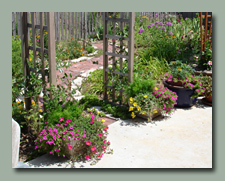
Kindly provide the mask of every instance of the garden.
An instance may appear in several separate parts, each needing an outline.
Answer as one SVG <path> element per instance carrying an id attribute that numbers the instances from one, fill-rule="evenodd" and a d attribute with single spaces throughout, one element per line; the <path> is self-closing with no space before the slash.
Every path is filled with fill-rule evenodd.
<path id="1" fill-rule="evenodd" d="M 156 118 L 173 117 L 176 108 L 188 108 L 193 106 L 200 100 L 208 106 L 212 106 L 212 43 L 211 39 L 204 40 L 204 51 L 201 52 L 201 35 L 205 33 L 211 38 L 212 28 L 201 31 L 200 18 L 197 13 L 195 18 L 183 18 L 181 14 L 174 16 L 165 16 L 162 20 L 157 17 L 139 16 L 136 12 L 134 28 L 134 52 L 133 81 L 129 82 L 127 76 L 122 76 L 112 71 L 117 71 L 123 74 L 128 74 L 128 59 L 123 59 L 122 65 L 117 64 L 121 60 L 111 58 L 108 73 L 108 84 L 114 88 L 107 90 L 108 100 L 104 99 L 103 69 L 99 68 L 91 72 L 88 77 L 84 78 L 81 85 L 71 89 L 71 80 L 78 78 L 62 71 L 70 68 L 76 64 L 72 60 L 90 56 L 99 57 L 99 62 L 93 62 L 93 65 L 102 62 L 102 49 L 96 49 L 94 44 L 103 42 L 103 25 L 96 27 L 96 33 L 84 39 L 79 39 L 72 37 L 70 41 L 55 42 L 56 69 L 64 75 L 60 78 L 62 83 L 55 86 L 49 84 L 47 77 L 45 82 L 40 74 L 44 65 L 47 76 L 49 73 L 48 55 L 37 52 L 34 58 L 33 51 L 29 50 L 29 58 L 27 62 L 30 68 L 29 83 L 27 83 L 28 77 L 23 76 L 21 40 L 18 36 L 12 38 L 12 117 L 20 126 L 21 130 L 20 153 L 20 160 L 28 161 L 47 153 L 60 157 L 66 157 L 74 163 L 79 160 L 90 161 L 95 164 L 106 154 L 113 154 L 108 137 L 109 126 L 104 122 L 108 115 L 123 120 L 134 120 L 138 117 L 147 122 L 151 122 Z M 128 37 L 129 28 L 127 24 L 122 28 L 116 23 L 108 26 L 108 34 Z M 119 54 L 127 55 L 128 44 L 125 42 L 121 48 L 121 40 L 109 39 L 110 46 L 119 47 L 114 50 Z M 48 50 L 48 32 L 44 32 L 44 48 Z M 38 31 L 35 38 L 37 48 L 41 46 L 41 40 Z M 30 110 L 26 109 L 25 98 L 29 98 L 31 103 Z M 109 17 L 119 18 L 120 13 L 111 13 Z M 82 98 L 78 100 L 75 95 L 78 91 L 82 94 Z M 28 44 L 32 45 L 33 40 L 32 36 Z M 100 106 L 101 110 L 95 109 L 96 106 Z"/>

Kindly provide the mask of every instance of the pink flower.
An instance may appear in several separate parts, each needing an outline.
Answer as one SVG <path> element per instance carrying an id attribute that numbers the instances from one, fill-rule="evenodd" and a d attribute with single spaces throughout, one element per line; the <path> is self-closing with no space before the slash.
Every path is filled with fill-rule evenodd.
<path id="1" fill-rule="evenodd" d="M 63 132 L 63 135 L 67 134 L 65 133 L 67 132 Z"/>
<path id="2" fill-rule="evenodd" d="M 101 137 L 102 137 L 102 133 L 99 133 L 98 136 Z"/>
<path id="3" fill-rule="evenodd" d="M 95 146 L 92 146 L 91 149 L 93 151 L 97 150 L 96 149 Z"/>
<path id="4" fill-rule="evenodd" d="M 82 138 L 83 136 L 83 138 L 86 137 L 86 134 L 83 134 Z"/>
<path id="5" fill-rule="evenodd" d="M 106 140 L 103 140 L 103 143 L 106 144 Z"/>
<path id="6" fill-rule="evenodd" d="M 67 124 L 71 122 L 71 120 L 69 118 L 66 122 Z"/>
<path id="7" fill-rule="evenodd" d="M 90 124 L 93 124 L 93 122 L 90 122 Z"/>
<path id="8" fill-rule="evenodd" d="M 53 152 L 51 151 L 48 153 L 53 154 Z"/>
<path id="9" fill-rule="evenodd" d="M 58 127 L 61 125 L 57 124 L 55 125 Z"/>
<path id="10" fill-rule="evenodd" d="M 60 118 L 60 121 L 63 121 L 64 119 L 64 117 Z"/>
<path id="11" fill-rule="evenodd" d="M 85 157 L 86 160 L 90 159 L 90 157 L 91 156 L 87 155 Z"/>
<path id="12" fill-rule="evenodd" d="M 208 65 L 212 66 L 210 65 L 212 65 L 212 61 L 208 61 Z"/>
<path id="13" fill-rule="evenodd" d="M 70 129 L 73 129 L 73 126 L 71 126 Z"/>
<path id="14" fill-rule="evenodd" d="M 91 145 L 91 141 L 89 139 L 87 142 L 86 140 L 86 145 L 90 146 Z"/>
<path id="15" fill-rule="evenodd" d="M 106 127 L 105 126 L 104 131 L 107 131 L 108 129 L 108 127 Z"/>
<path id="16" fill-rule="evenodd" d="M 86 133 L 85 129 L 83 132 Z"/>
<path id="17" fill-rule="evenodd" d="M 39 148 L 37 147 L 39 146 L 35 146 L 35 149 Z"/>
<path id="18" fill-rule="evenodd" d="M 43 139 L 46 140 L 48 138 L 45 136 L 43 136 Z"/>
<path id="19" fill-rule="evenodd" d="M 68 149 L 72 149 L 73 148 L 71 144 L 70 146 L 69 144 Z"/>

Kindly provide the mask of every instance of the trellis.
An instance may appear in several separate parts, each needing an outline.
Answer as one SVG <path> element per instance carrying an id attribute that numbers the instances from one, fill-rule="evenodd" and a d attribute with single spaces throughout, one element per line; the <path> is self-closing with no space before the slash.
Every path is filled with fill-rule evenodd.
<path id="1" fill-rule="evenodd" d="M 115 103 L 115 84 L 119 82 L 114 82 L 114 80 L 110 80 L 112 81 L 112 85 L 108 85 L 109 81 L 108 74 L 111 73 L 114 75 L 118 75 L 122 77 L 126 77 L 128 78 L 128 82 L 132 82 L 133 80 L 133 73 L 134 51 L 134 27 L 135 13 L 131 12 L 129 12 L 129 18 L 124 18 L 124 13 L 120 13 L 120 18 L 116 18 L 114 13 L 113 12 L 113 17 L 109 16 L 109 12 L 108 14 L 107 12 L 103 14 L 103 24 L 104 28 L 103 37 L 103 76 L 104 92 L 103 90 L 104 99 L 110 102 L 111 103 Z M 108 40 L 110 39 L 115 40 L 119 40 L 120 42 L 120 52 L 124 51 L 123 50 L 123 40 L 128 41 L 128 54 L 123 54 L 119 53 L 119 54 L 115 52 L 115 41 L 113 41 L 112 46 L 112 52 L 108 52 Z M 120 25 L 120 30 L 123 30 L 124 23 L 128 23 L 129 27 L 129 36 L 125 38 L 121 32 L 121 36 L 115 35 L 115 24 L 117 21 Z M 116 57 L 119 58 L 119 62 L 120 70 L 123 68 L 123 58 L 127 59 L 128 63 L 128 73 L 123 73 L 123 72 L 116 70 Z M 108 34 L 108 26 L 109 22 L 113 24 L 113 34 L 111 35 Z M 109 88 L 112 92 L 112 99 L 111 102 L 108 98 L 108 90 Z M 112 69 L 109 69 L 109 56 L 111 56 L 113 64 L 112 65 Z M 123 91 L 125 90 L 120 89 L 119 92 L 120 97 L 124 96 L 123 95 Z M 122 103 L 122 101 L 120 101 L 120 106 Z"/>
<path id="2" fill-rule="evenodd" d="M 55 50 L 55 29 L 54 16 L 54 12 L 48 12 L 46 18 L 43 18 L 43 14 L 41 11 L 39 15 L 40 19 L 36 19 L 36 24 L 35 22 L 35 18 L 34 13 L 31 13 L 31 22 L 33 23 L 28 23 L 28 19 L 27 12 L 23 12 L 22 14 L 21 12 L 22 26 L 22 34 L 21 38 L 22 46 L 22 54 L 23 70 L 23 74 L 26 78 L 27 77 L 25 86 L 28 87 L 30 79 L 29 80 L 30 75 L 30 71 L 35 71 L 36 75 L 38 74 L 35 69 L 37 57 L 37 52 L 41 52 L 41 59 L 42 65 L 41 72 L 43 88 L 43 94 L 46 95 L 46 76 L 48 76 L 50 85 L 56 85 L 56 71 Z M 49 68 L 49 75 L 45 75 L 45 65 L 44 54 L 48 54 Z M 34 67 L 29 67 L 28 63 L 29 59 L 29 50 L 33 50 L 33 57 Z M 48 49 L 44 49 L 44 31 L 49 33 L 48 34 Z M 31 98 L 27 97 L 25 99 L 26 110 L 30 110 L 31 106 Z M 29 41 L 28 35 L 29 29 L 30 27 L 32 30 L 32 40 L 33 46 L 29 46 L 28 40 Z M 38 32 L 40 36 L 40 47 L 36 47 L 36 30 L 40 31 Z M 45 109 L 43 106 L 43 111 L 45 111 Z M 40 24 L 38 24 L 39 22 L 40 20 Z M 50 95 L 51 97 L 51 92 Z"/>
<path id="3" fill-rule="evenodd" d="M 202 52 L 205 51 L 205 43 L 208 39 L 210 42 L 210 49 L 212 46 L 212 38 L 211 34 L 212 28 L 212 15 L 209 15 L 207 11 L 204 16 L 202 12 L 199 13 L 200 21 L 200 23 L 201 27 L 200 25 L 201 39 L 201 54 L 202 56 Z M 203 18 L 205 18 L 204 33 L 204 37 L 203 34 Z M 209 32 L 208 34 L 208 30 L 209 28 Z M 210 18 L 209 20 L 207 19 Z"/>

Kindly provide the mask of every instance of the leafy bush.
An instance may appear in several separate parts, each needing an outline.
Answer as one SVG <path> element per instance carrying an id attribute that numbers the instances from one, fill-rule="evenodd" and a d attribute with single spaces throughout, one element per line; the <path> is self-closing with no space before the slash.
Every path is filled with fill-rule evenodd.
<path id="1" fill-rule="evenodd" d="M 47 121 L 49 126 L 52 125 L 56 124 L 61 117 L 64 117 L 65 119 L 74 118 L 79 118 L 81 115 L 84 109 L 83 106 L 78 104 L 78 103 L 71 101 L 67 101 L 63 107 L 58 107 L 58 109 L 53 110 L 47 115 L 47 119 L 44 121 Z"/>
<path id="2" fill-rule="evenodd" d="M 129 97 L 134 97 L 139 94 L 141 93 L 152 92 L 153 88 L 155 85 L 155 81 L 150 79 L 149 80 L 145 79 L 144 79 L 141 77 L 135 76 L 133 82 L 128 85 L 126 89 L 126 92 Z"/>
<path id="3" fill-rule="evenodd" d="M 94 51 L 94 47 L 92 46 L 87 46 L 86 49 L 88 54 L 91 53 L 95 52 Z"/>
<path id="4" fill-rule="evenodd" d="M 17 35 L 16 37 L 12 37 L 12 77 L 13 79 L 20 78 L 23 76 L 22 58 L 21 39 L 20 41 L 20 39 Z"/>

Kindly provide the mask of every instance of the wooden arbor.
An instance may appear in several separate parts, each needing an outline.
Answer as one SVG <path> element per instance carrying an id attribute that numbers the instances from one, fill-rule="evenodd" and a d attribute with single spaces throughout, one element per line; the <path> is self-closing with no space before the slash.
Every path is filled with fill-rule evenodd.
<path id="1" fill-rule="evenodd" d="M 133 73 L 134 51 L 134 25 L 135 15 L 134 11 L 129 13 L 129 18 L 125 19 L 122 17 L 124 17 L 124 13 L 120 13 L 120 18 L 117 18 L 116 15 L 118 13 L 112 13 L 110 14 L 106 12 L 104 13 L 103 14 L 103 25 L 104 29 L 103 36 L 103 73 L 104 95 L 104 99 L 109 101 L 108 98 L 108 89 L 111 89 L 112 93 L 112 99 L 111 103 L 114 103 L 115 99 L 115 84 L 117 84 L 120 82 L 115 82 L 114 78 L 110 81 L 112 81 L 112 85 L 108 85 L 109 81 L 108 76 L 109 72 L 113 74 L 113 76 L 118 75 L 121 77 L 127 77 L 129 83 L 133 81 Z M 119 34 L 121 35 L 116 35 L 115 28 L 115 27 L 116 21 L 119 25 L 120 31 L 123 32 L 123 25 L 128 22 L 129 29 L 129 33 L 128 37 L 124 37 L 123 33 Z M 117 61 L 116 58 L 119 58 L 119 64 L 120 70 L 122 70 L 123 66 L 123 59 L 126 59 L 128 63 L 128 73 L 124 73 L 120 71 L 116 70 Z M 128 41 L 128 53 L 121 53 L 124 52 L 123 44 L 123 40 Z M 120 49 L 119 53 L 116 53 L 116 47 L 115 43 L 116 39 L 120 41 Z M 108 47 L 108 39 L 112 39 L 112 52 L 109 52 Z M 109 23 L 112 23 L 112 27 L 113 34 L 111 35 L 109 34 L 108 29 Z M 109 62 L 109 57 L 110 55 L 113 60 L 112 61 L 112 69 L 109 69 L 108 64 L 109 66 L 108 60 Z M 120 97 L 122 97 L 123 90 L 121 89 L 120 88 L 119 93 Z M 122 104 L 121 101 L 120 99 L 120 104 Z"/>
<path id="2" fill-rule="evenodd" d="M 202 52 L 205 51 L 205 42 L 208 40 L 210 43 L 210 49 L 212 46 L 212 35 L 211 37 L 212 29 L 212 15 L 209 15 L 207 11 L 204 16 L 202 12 L 201 11 L 199 15 L 200 19 L 200 23 L 201 27 L 200 25 L 201 39 L 201 54 L 202 56 Z M 203 18 L 205 18 L 204 33 L 204 37 L 203 34 Z M 209 18 L 211 19 L 208 19 Z"/>
<path id="3" fill-rule="evenodd" d="M 55 50 L 55 29 L 54 16 L 54 12 L 48 12 L 47 15 L 47 24 L 45 21 L 46 26 L 43 22 L 43 14 L 44 13 L 40 12 L 40 24 L 35 24 L 35 22 L 34 13 L 31 13 L 31 25 L 28 21 L 27 12 L 23 12 L 22 14 L 21 12 L 22 26 L 22 34 L 21 38 L 22 46 L 22 51 L 23 73 L 26 78 L 27 77 L 26 83 L 26 87 L 27 87 L 29 83 L 30 71 L 33 69 L 37 75 L 36 69 L 35 69 L 37 58 L 37 52 L 40 52 L 41 56 L 41 60 L 42 66 L 41 71 L 43 88 L 43 92 L 45 95 L 46 91 L 45 66 L 44 54 L 48 54 L 49 68 L 49 77 L 50 85 L 56 85 L 56 71 Z M 29 67 L 28 63 L 29 59 L 29 50 L 33 50 L 33 55 L 34 67 Z M 48 49 L 44 49 L 44 32 L 45 30 L 48 34 Z M 29 28 L 33 29 L 32 30 L 32 40 L 33 46 L 29 46 L 28 41 L 28 36 Z M 28 111 L 31 107 L 31 98 L 25 98 L 26 111 L 27 109 Z M 39 32 L 40 40 L 40 47 L 36 47 L 36 30 L 40 31 Z M 45 111 L 44 109 L 43 107 L 43 111 Z"/>

